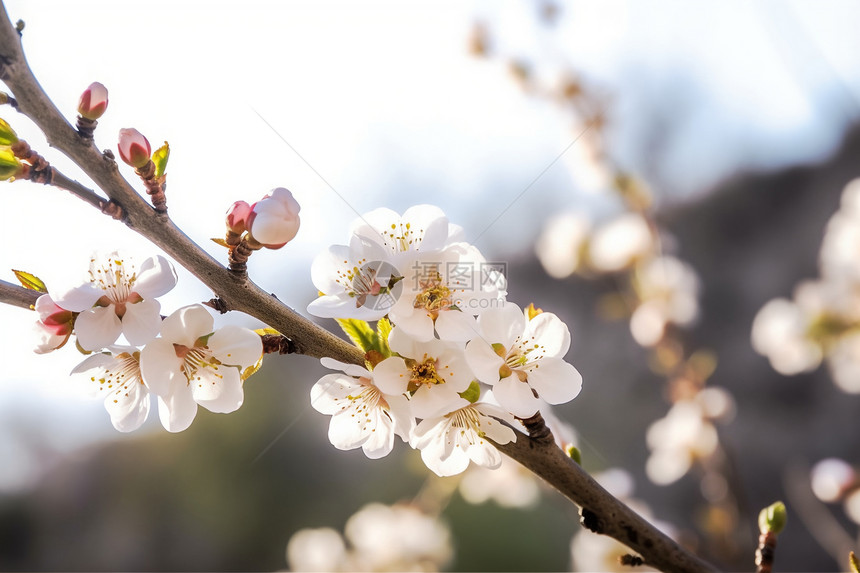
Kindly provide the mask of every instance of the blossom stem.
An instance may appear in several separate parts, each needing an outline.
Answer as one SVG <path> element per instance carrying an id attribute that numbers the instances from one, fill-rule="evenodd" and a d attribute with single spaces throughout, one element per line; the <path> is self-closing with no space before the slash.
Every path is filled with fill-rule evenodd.
<path id="1" fill-rule="evenodd" d="M 150 160 L 147 164 L 142 167 L 135 170 L 135 173 L 140 177 L 143 182 L 148 194 L 150 195 L 153 207 L 158 213 L 165 214 L 167 209 L 165 193 L 166 187 L 165 175 L 156 178 L 156 167 L 154 161 Z"/>

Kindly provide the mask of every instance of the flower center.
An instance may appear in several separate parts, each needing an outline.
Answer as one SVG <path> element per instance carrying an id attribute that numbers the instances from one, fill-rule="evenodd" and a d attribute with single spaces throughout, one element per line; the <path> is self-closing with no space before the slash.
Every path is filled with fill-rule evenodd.
<path id="1" fill-rule="evenodd" d="M 445 379 L 441 377 L 437 371 L 437 363 L 435 359 L 425 357 L 424 361 L 419 363 L 417 361 L 411 368 L 412 375 L 407 388 L 410 392 L 414 392 L 422 385 L 432 386 L 446 383 Z"/>
<path id="2" fill-rule="evenodd" d="M 419 286 L 421 290 L 416 296 L 413 305 L 414 309 L 423 308 L 435 318 L 437 317 L 440 310 L 448 308 L 452 306 L 451 291 L 446 285 L 442 283 L 442 279 L 438 272 L 434 272 L 432 277 L 419 282 Z"/>
<path id="3" fill-rule="evenodd" d="M 471 438 L 472 432 L 480 439 L 485 437 L 485 433 L 480 428 L 481 424 L 478 412 L 473 407 L 465 407 L 446 415 L 451 421 L 451 426 L 461 430 L 461 438 L 466 438 L 471 446 L 475 443 Z"/>
<path id="4" fill-rule="evenodd" d="M 102 391 L 106 388 L 112 391 L 116 386 L 120 389 L 127 388 L 130 383 L 143 383 L 140 373 L 139 358 L 139 352 L 130 353 L 124 352 L 115 356 L 115 361 L 112 367 L 108 368 L 104 368 L 102 377 L 99 378 L 91 377 L 91 380 L 99 384 L 99 390 Z"/>
<path id="5" fill-rule="evenodd" d="M 208 347 L 204 346 L 195 346 L 190 348 L 186 346 L 174 343 L 173 345 L 177 357 L 184 359 L 180 368 L 189 383 L 195 380 L 200 381 L 201 377 L 198 375 L 198 371 L 205 368 L 211 368 L 215 377 L 220 378 L 224 377 L 217 373 L 222 363 L 214 357 Z"/>
<path id="6" fill-rule="evenodd" d="M 423 238 L 424 230 L 422 229 L 416 232 L 412 227 L 411 223 L 405 223 L 391 223 L 390 229 L 386 229 L 382 234 L 385 242 L 387 246 L 391 247 L 394 252 L 404 252 L 418 249 Z"/>
<path id="7" fill-rule="evenodd" d="M 100 306 L 117 305 L 117 313 L 120 318 L 125 314 L 124 302 L 138 302 L 143 299 L 131 290 L 137 278 L 133 265 L 129 270 L 125 265 L 123 259 L 111 259 L 103 267 L 96 267 L 96 259 L 91 259 L 90 272 L 90 282 L 106 294 L 96 302 Z"/>

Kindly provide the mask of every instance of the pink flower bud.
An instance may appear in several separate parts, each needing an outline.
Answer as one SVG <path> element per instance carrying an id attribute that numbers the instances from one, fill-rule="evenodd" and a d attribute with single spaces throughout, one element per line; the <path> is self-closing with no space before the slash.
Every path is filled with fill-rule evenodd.
<path id="1" fill-rule="evenodd" d="M 83 93 L 80 98 L 78 106 L 78 113 L 83 117 L 90 120 L 97 120 L 104 114 L 108 103 L 108 93 L 106 87 L 102 84 L 98 82 L 93 82 Z"/>
<path id="2" fill-rule="evenodd" d="M 138 169 L 144 167 L 150 161 L 151 149 L 150 143 L 138 130 L 131 128 L 120 129 L 118 147 L 120 156 L 125 163 Z"/>
<path id="3" fill-rule="evenodd" d="M 266 247 L 274 249 L 280 248 L 295 237 L 299 229 L 300 223 L 299 215 L 300 207 L 297 201 L 293 197 L 290 191 L 284 188 L 276 188 L 251 207 L 251 212 L 247 220 L 247 227 L 253 239 Z"/>
<path id="4" fill-rule="evenodd" d="M 240 234 L 247 230 L 247 222 L 251 212 L 251 207 L 246 201 L 236 201 L 228 210 L 226 216 L 226 225 L 234 233 Z"/>
<path id="5" fill-rule="evenodd" d="M 35 311 L 39 314 L 39 319 L 36 323 L 35 328 L 38 340 L 35 352 L 41 354 L 50 352 L 63 346 L 68 340 L 72 332 L 74 323 L 74 313 L 58 306 L 48 294 L 39 297 L 34 306 Z"/>

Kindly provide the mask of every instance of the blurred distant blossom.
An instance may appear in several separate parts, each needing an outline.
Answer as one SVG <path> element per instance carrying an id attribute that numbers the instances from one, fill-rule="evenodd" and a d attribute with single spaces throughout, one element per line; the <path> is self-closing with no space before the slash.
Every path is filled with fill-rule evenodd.
<path id="1" fill-rule="evenodd" d="M 719 388 L 706 388 L 692 399 L 678 400 L 671 408 L 665 417 L 653 422 L 647 431 L 646 440 L 651 453 L 646 465 L 646 473 L 651 481 L 659 485 L 667 485 L 681 478 L 689 470 L 696 459 L 709 456 L 715 452 L 719 442 L 717 433 L 713 421 L 727 418 L 733 415 L 734 402 L 729 393 Z"/>
<path id="2" fill-rule="evenodd" d="M 568 212 L 550 218 L 542 232 L 536 244 L 536 253 L 541 263 L 548 274 L 554 278 L 563 279 L 577 272 L 586 261 L 582 260 L 588 255 L 585 251 L 591 230 L 591 223 L 585 215 L 575 212 Z"/>
<path id="3" fill-rule="evenodd" d="M 638 260 L 648 257 L 655 251 L 655 237 L 647 221 L 640 214 L 629 212 L 618 216 L 608 222 L 604 223 L 595 230 L 592 236 L 589 249 L 590 264 L 597 270 L 603 272 L 612 272 L 619 271 L 633 264 Z"/>
<path id="4" fill-rule="evenodd" d="M 493 470 L 477 465 L 471 465 L 464 473 L 458 487 L 461 495 L 467 502 L 474 504 L 480 504 L 491 500 L 502 507 L 513 508 L 529 508 L 535 506 L 540 498 L 540 486 L 535 475 L 518 463 L 507 456 L 502 456 L 500 466 Z"/>
<path id="5" fill-rule="evenodd" d="M 847 393 L 860 393 L 860 255 L 860 178 L 850 182 L 843 191 L 840 207 L 828 223 L 819 255 L 820 278 L 802 282 L 795 289 L 793 300 L 775 299 L 768 302 L 759 312 L 752 327 L 752 343 L 757 352 L 768 357 L 773 368 L 783 374 L 788 375 L 813 370 L 824 360 L 837 387 Z"/>
<path id="6" fill-rule="evenodd" d="M 634 276 L 634 286 L 639 296 L 640 303 L 632 314 L 630 325 L 632 334 L 638 343 L 644 346 L 653 346 L 663 337 L 667 323 L 685 327 L 692 323 L 698 316 L 699 309 L 698 302 L 700 283 L 698 276 L 691 266 L 675 257 L 662 256 L 653 259 L 636 269 Z"/>
<path id="7" fill-rule="evenodd" d="M 305 529 L 296 532 L 287 544 L 287 560 L 291 571 L 336 571 L 340 572 L 363 571 L 413 571 L 430 572 L 439 570 L 449 563 L 453 555 L 450 529 L 443 522 L 411 505 L 400 504 L 389 506 L 378 503 L 372 503 L 363 507 L 346 522 L 344 536 L 331 528 Z"/>

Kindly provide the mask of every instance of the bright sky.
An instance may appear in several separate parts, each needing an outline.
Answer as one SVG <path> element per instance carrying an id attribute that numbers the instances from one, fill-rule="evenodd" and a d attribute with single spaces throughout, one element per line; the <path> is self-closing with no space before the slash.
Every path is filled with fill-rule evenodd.
<path id="1" fill-rule="evenodd" d="M 741 167 L 763 168 L 824 157 L 837 144 L 846 120 L 858 116 L 860 37 L 855 31 L 860 9 L 854 1 L 705 2 L 610 0 L 562 3 L 562 18 L 552 29 L 541 25 L 532 2 L 393 1 L 357 2 L 311 1 L 179 1 L 10 0 L 5 3 L 13 21 L 23 18 L 25 52 L 44 88 L 72 120 L 79 94 L 92 81 L 102 81 L 110 91 L 110 106 L 95 135 L 100 147 L 114 148 L 119 127 L 138 127 L 155 146 L 168 139 L 172 147 L 167 198 L 172 218 L 215 256 L 224 256 L 207 238 L 223 234 L 223 213 L 234 200 L 254 201 L 276 185 L 289 187 L 303 206 L 300 237 L 281 251 L 255 253 L 250 265 L 253 279 L 296 308 L 303 309 L 313 294 L 308 268 L 313 256 L 328 244 L 346 241 L 346 227 L 355 215 L 383 205 L 399 210 L 420 202 L 436 203 L 474 235 L 488 227 L 478 246 L 491 256 L 528 252 L 543 217 L 572 203 L 605 211 L 607 200 L 583 192 L 570 154 L 552 163 L 576 136 L 572 120 L 555 105 L 526 97 L 510 78 L 502 57 L 489 61 L 472 58 L 466 49 L 473 21 L 486 21 L 499 55 L 540 61 L 536 72 L 550 80 L 569 65 L 610 92 L 615 122 L 610 140 L 619 160 L 636 169 L 645 165 L 676 195 L 700 191 Z M 0 458 L 21 460 L 0 470 L 0 490 L 31 480 L 36 455 L 13 429 L 25 427 L 61 452 L 96 438 L 116 435 L 101 405 L 78 398 L 65 375 L 81 358 L 71 347 L 41 358 L 32 354 L 32 312 L 0 306 L 3 373 L 0 377 Z M 82 279 L 92 250 L 126 248 L 147 257 L 154 252 L 145 241 L 62 191 L 20 183 L 3 188 L 6 247 L 0 250 L 0 279 L 12 280 L 11 268 L 31 271 L 56 286 Z M 667 114 L 666 99 L 682 120 L 668 127 L 665 162 L 652 167 L 644 153 L 658 113 Z M 28 122 L 6 110 L 2 114 L 23 137 L 71 177 L 86 179 L 48 147 Z M 211 295 L 183 272 L 179 288 L 161 300 L 165 312 Z M 493 222 L 528 187 L 515 206 Z"/>

